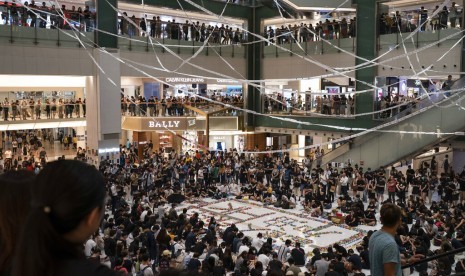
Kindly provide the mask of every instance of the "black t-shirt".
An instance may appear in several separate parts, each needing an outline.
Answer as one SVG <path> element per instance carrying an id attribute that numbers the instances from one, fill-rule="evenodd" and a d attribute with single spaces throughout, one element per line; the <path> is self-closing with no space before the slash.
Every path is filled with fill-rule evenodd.
<path id="1" fill-rule="evenodd" d="M 111 270 L 107 267 L 101 264 L 97 264 L 97 263 L 89 260 L 83 259 L 72 259 L 70 260 L 66 260 L 56 267 L 56 273 L 53 275 L 68 276 L 80 276 L 84 275 L 93 276 L 117 276 L 121 275 L 119 272 Z"/>
<path id="2" fill-rule="evenodd" d="M 291 255 L 292 257 L 295 261 L 295 265 L 300 266 L 306 265 L 305 264 L 305 253 L 303 249 L 299 248 L 294 248 L 293 250 L 292 248 Z"/>
<path id="3" fill-rule="evenodd" d="M 188 271 L 195 272 L 193 271 L 197 272 L 201 265 L 201 262 L 197 259 L 192 258 L 188 263 L 187 266 Z"/>
<path id="4" fill-rule="evenodd" d="M 356 183 L 357 183 L 357 190 L 360 191 L 364 191 L 365 187 L 365 181 L 362 179 L 358 179 Z"/>
<path id="5" fill-rule="evenodd" d="M 269 267 L 270 271 L 282 271 L 282 267 L 283 265 L 281 261 L 277 260 L 271 260 L 269 263 Z"/>

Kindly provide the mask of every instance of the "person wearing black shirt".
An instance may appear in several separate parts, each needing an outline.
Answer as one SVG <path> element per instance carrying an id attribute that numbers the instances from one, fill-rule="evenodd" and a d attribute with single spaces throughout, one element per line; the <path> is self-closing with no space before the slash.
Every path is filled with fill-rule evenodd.
<path id="1" fill-rule="evenodd" d="M 300 243 L 298 242 L 295 243 L 295 248 L 291 250 L 291 255 L 295 262 L 295 265 L 298 266 L 304 266 L 305 264 L 305 250 L 300 247 Z"/>
<path id="2" fill-rule="evenodd" d="M 197 240 L 197 236 L 196 233 L 200 230 L 198 229 L 194 229 L 193 231 L 189 232 L 186 238 L 185 245 L 186 251 L 191 251 L 193 246 L 195 245 Z"/>
<path id="3" fill-rule="evenodd" d="M 406 171 L 407 179 L 407 183 L 408 185 L 412 184 L 414 178 L 415 172 L 411 167 L 411 165 L 409 165 L 407 170 Z"/>
<path id="4" fill-rule="evenodd" d="M 201 266 L 201 263 L 198 258 L 199 258 L 199 254 L 196 252 L 195 254 L 194 252 L 193 258 L 189 260 L 188 264 L 187 265 L 187 269 L 189 273 L 198 273 Z"/>
<path id="5" fill-rule="evenodd" d="M 359 271 L 362 269 L 362 261 L 359 255 L 355 254 L 353 249 L 349 249 L 348 252 L 349 256 L 348 261 L 351 263 L 354 270 Z"/>
<path id="6" fill-rule="evenodd" d="M 268 267 L 268 273 L 275 272 L 280 272 L 282 271 L 283 263 L 278 259 L 278 255 L 275 251 L 273 254 L 273 259 L 269 262 Z"/>
<path id="7" fill-rule="evenodd" d="M 465 166 L 464 168 L 460 174 L 459 176 L 458 183 L 459 181 L 460 198 L 460 202 L 463 204 L 465 200 Z"/>
<path id="8" fill-rule="evenodd" d="M 336 271 L 335 272 L 335 267 L 337 263 L 337 261 L 336 260 L 332 260 L 329 264 L 328 266 L 328 270 L 325 274 L 325 276 L 341 276 L 342 274 Z"/>
<path id="9" fill-rule="evenodd" d="M 360 246 L 356 248 L 359 251 L 361 260 L 362 269 L 370 269 L 369 254 L 368 248 L 364 248 L 363 246 Z"/>

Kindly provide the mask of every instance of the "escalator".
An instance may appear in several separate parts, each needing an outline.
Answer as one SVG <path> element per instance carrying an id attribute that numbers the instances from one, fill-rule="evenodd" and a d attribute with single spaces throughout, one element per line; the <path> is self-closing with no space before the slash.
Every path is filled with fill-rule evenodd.
<path id="1" fill-rule="evenodd" d="M 455 135 L 462 135 L 465 128 L 465 108 L 456 105 L 461 98 L 465 96 L 465 78 L 461 78 L 452 85 L 452 90 L 462 89 L 452 94 L 448 98 L 441 95 L 436 95 L 430 98 L 424 99 L 418 103 L 418 109 L 399 115 L 387 122 L 376 129 L 385 132 L 371 132 L 355 138 L 349 143 L 335 150 L 334 152 L 323 157 L 323 164 L 330 162 L 348 163 L 349 159 L 352 164 L 356 163 L 361 165 L 365 168 L 376 168 L 389 165 L 429 149 L 436 144 Z M 440 133 L 450 133 L 447 135 L 441 135 Z M 424 133 L 438 133 L 433 135 Z M 410 132 L 420 132 L 418 133 L 408 133 Z"/>

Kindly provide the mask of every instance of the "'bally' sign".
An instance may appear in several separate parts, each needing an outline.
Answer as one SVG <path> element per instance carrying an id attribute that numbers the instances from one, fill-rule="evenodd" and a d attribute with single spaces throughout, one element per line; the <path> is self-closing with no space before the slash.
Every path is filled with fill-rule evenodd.
<path id="1" fill-rule="evenodd" d="M 169 129 L 178 130 L 183 130 L 187 129 L 187 119 L 183 118 L 175 120 L 171 119 L 152 119 L 146 118 L 148 119 L 145 123 L 146 127 L 151 130 L 165 130 Z"/>
<path id="2" fill-rule="evenodd" d="M 149 127 L 152 128 L 179 128 L 180 122 L 179 120 L 174 121 L 176 120 L 171 121 L 171 120 L 169 121 L 149 121 Z"/>

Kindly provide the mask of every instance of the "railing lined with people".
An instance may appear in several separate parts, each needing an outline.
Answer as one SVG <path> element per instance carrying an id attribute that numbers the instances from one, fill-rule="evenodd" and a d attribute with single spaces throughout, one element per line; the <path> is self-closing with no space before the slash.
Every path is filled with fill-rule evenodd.
<path id="1" fill-rule="evenodd" d="M 130 16 L 125 11 L 118 19 L 118 35 L 137 36 L 150 36 L 154 38 L 191 41 L 203 42 L 207 39 L 209 43 L 229 45 L 243 43 L 246 36 L 238 27 L 234 31 L 233 28 L 223 24 L 214 25 L 186 20 L 185 24 L 178 22 L 174 19 L 166 21 L 162 21 L 160 16 L 153 16 L 151 20 L 145 16 L 137 19 L 135 15 Z M 85 8 L 73 6 L 68 10 L 64 4 L 59 9 L 53 5 L 48 7 L 44 1 L 41 7 L 36 5 L 34 1 L 30 3 L 26 2 L 23 4 L 12 2 L 13 3 L 6 2 L 0 6 L 1 18 L 0 23 L 4 25 L 29 27 L 49 29 L 63 29 L 68 30 L 75 29 L 88 32 L 94 31 L 95 26 L 96 14 L 90 10 L 89 6 L 85 6 Z"/>
<path id="2" fill-rule="evenodd" d="M 396 11 L 391 15 L 387 13 L 382 13 L 379 18 L 379 31 L 380 35 L 402 32 L 411 32 L 416 30 L 420 25 L 420 31 L 433 31 L 451 28 L 463 28 L 463 10 L 459 10 L 455 2 L 452 2 L 450 7 L 444 6 L 438 13 L 439 6 L 436 6 L 430 13 L 422 6 L 417 12 L 405 12 L 403 13 Z"/>
<path id="3" fill-rule="evenodd" d="M 356 36 L 356 17 L 353 18 L 348 20 L 344 17 L 339 21 L 334 18 L 331 22 L 328 18 L 324 21 L 320 21 L 313 26 L 314 24 L 301 22 L 300 25 L 296 24 L 290 24 L 286 26 L 282 25 L 277 28 L 272 28 L 270 25 L 263 35 L 273 43 L 281 44 L 300 43 L 319 41 L 323 39 L 327 40 L 331 40 L 345 38 L 352 38 Z M 271 43 L 266 45 L 272 45 Z"/>
<path id="4" fill-rule="evenodd" d="M 32 3 L 24 2 L 24 4 L 13 2 L 9 2 L 5 1 L 3 5 L 0 6 L 1 16 L 1 23 L 5 25 L 53 29 L 72 29 L 69 23 L 81 31 L 93 31 L 95 24 L 95 13 L 90 10 L 89 6 L 81 7 L 72 6 L 71 9 L 67 9 L 66 5 L 62 5 L 61 9 L 56 7 L 55 5 L 48 6 L 43 1 L 42 6 L 37 6 L 34 0 L 30 2 Z"/>
<path id="5" fill-rule="evenodd" d="M 5 100 L 0 103 L 0 108 L 1 118 L 5 121 L 37 120 L 48 119 L 59 119 L 84 118 L 86 115 L 86 99 L 69 99 L 57 98 L 41 100 L 43 99 L 26 99 L 10 100 L 6 97 Z"/>
<path id="6" fill-rule="evenodd" d="M 130 18 L 125 11 L 122 16 L 120 17 L 118 25 L 119 34 L 123 35 L 127 35 L 131 37 L 136 36 L 149 36 L 153 38 L 201 42 L 207 41 L 214 44 L 231 45 L 239 44 L 245 42 L 247 35 L 238 28 L 234 29 L 228 25 L 211 25 L 197 21 L 186 20 L 184 23 L 178 22 L 174 19 L 166 21 L 162 21 L 160 16 L 153 16 L 151 20 L 146 17 L 138 18 L 133 14 Z"/>
<path id="7" fill-rule="evenodd" d="M 355 95 L 354 97 L 350 95 L 346 96 L 345 94 L 339 95 L 325 95 L 311 96 L 310 94 L 306 94 L 306 96 L 298 95 L 297 98 L 293 92 L 289 98 L 284 97 L 280 94 L 269 96 L 271 95 L 266 95 L 263 99 L 263 103 L 264 113 L 273 114 L 304 115 L 315 115 L 319 114 L 328 115 L 350 116 L 355 114 Z"/>
<path id="8" fill-rule="evenodd" d="M 160 100 L 155 97 L 151 97 L 147 100 L 141 96 L 139 97 L 124 97 L 121 101 L 121 112 L 123 116 L 146 117 L 182 116 L 196 116 L 198 111 L 207 113 L 212 112 L 217 116 L 222 115 L 233 116 L 237 116 L 241 113 L 234 109 L 231 110 L 223 105 L 212 103 L 202 99 L 196 98 L 181 98 L 172 97 L 164 98 Z M 219 96 L 212 99 L 221 102 L 243 108 L 243 99 L 239 96 Z"/>

